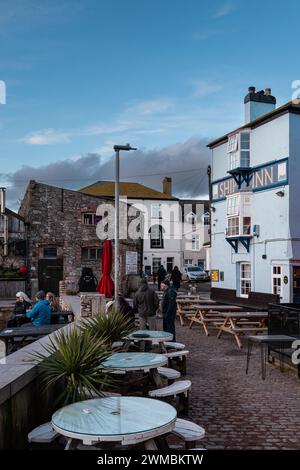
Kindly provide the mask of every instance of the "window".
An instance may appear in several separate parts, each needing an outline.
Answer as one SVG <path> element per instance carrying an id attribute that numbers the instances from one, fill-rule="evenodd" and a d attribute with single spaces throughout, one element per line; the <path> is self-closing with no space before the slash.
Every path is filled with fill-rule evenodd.
<path id="1" fill-rule="evenodd" d="M 198 267 L 199 267 L 204 270 L 204 260 L 202 260 L 198 259 L 197 262 Z"/>
<path id="2" fill-rule="evenodd" d="M 240 167 L 244 167 L 245 168 L 250 166 L 250 133 L 248 132 L 242 132 L 240 135 Z"/>
<path id="3" fill-rule="evenodd" d="M 227 215 L 231 216 L 240 214 L 239 213 L 240 199 L 239 195 L 231 197 L 229 197 L 227 199 Z"/>
<path id="4" fill-rule="evenodd" d="M 91 260 L 98 260 L 101 258 L 102 252 L 101 248 L 95 247 L 86 247 L 81 249 L 82 260 L 86 261 Z"/>
<path id="5" fill-rule="evenodd" d="M 197 217 L 196 216 L 193 212 L 191 212 L 187 215 L 186 219 L 187 217 L 187 223 L 194 225 L 196 224 Z"/>
<path id="6" fill-rule="evenodd" d="M 250 132 L 242 132 L 233 136 L 229 136 L 228 141 L 228 145 L 227 149 L 228 155 L 228 164 L 229 170 L 231 170 L 242 167 L 242 168 L 246 168 L 250 167 Z"/>
<path id="7" fill-rule="evenodd" d="M 250 235 L 251 229 L 251 217 L 243 217 L 243 235 Z"/>
<path id="8" fill-rule="evenodd" d="M 161 204 L 152 204 L 151 207 L 151 218 L 161 219 L 162 217 L 161 208 Z"/>
<path id="9" fill-rule="evenodd" d="M 203 215 L 203 221 L 204 225 L 210 225 L 210 214 L 209 212 L 205 212 Z"/>
<path id="10" fill-rule="evenodd" d="M 185 259 L 184 262 L 185 266 L 192 266 L 193 264 L 193 260 L 191 259 Z"/>
<path id="11" fill-rule="evenodd" d="M 152 261 L 152 271 L 155 275 L 156 274 L 158 270 L 161 265 L 161 258 L 153 258 Z"/>
<path id="12" fill-rule="evenodd" d="M 272 269 L 272 288 L 273 294 L 277 295 L 281 295 L 282 281 L 282 267 L 280 266 L 273 266 Z"/>
<path id="13" fill-rule="evenodd" d="M 248 297 L 249 293 L 251 290 L 251 264 L 249 263 L 241 263 L 240 266 L 240 296 L 243 297 Z"/>
<path id="14" fill-rule="evenodd" d="M 43 250 L 43 257 L 46 258 L 57 258 L 57 247 L 45 247 Z"/>
<path id="15" fill-rule="evenodd" d="M 82 214 L 82 223 L 85 225 L 96 225 L 102 218 L 102 216 L 99 216 L 94 213 L 90 212 L 87 212 Z"/>
<path id="16" fill-rule="evenodd" d="M 227 223 L 227 233 L 226 231 L 227 236 L 238 236 L 239 234 L 239 216 L 235 217 L 228 218 Z"/>
<path id="17" fill-rule="evenodd" d="M 239 195 L 227 197 L 227 225 L 226 236 L 238 236 L 247 235 L 251 236 L 251 195 L 248 193 L 242 193 Z"/>
<path id="18" fill-rule="evenodd" d="M 163 238 L 162 227 L 159 225 L 155 225 L 150 228 L 150 244 L 151 248 L 163 248 Z"/>
<path id="19" fill-rule="evenodd" d="M 200 239 L 199 235 L 192 235 L 192 250 L 200 250 Z"/>
<path id="20" fill-rule="evenodd" d="M 172 257 L 167 257 L 167 272 L 171 272 L 173 270 L 174 258 Z"/>
<path id="21" fill-rule="evenodd" d="M 235 134 L 228 137 L 228 144 L 227 151 L 228 153 L 236 151 L 238 148 L 238 134 Z"/>

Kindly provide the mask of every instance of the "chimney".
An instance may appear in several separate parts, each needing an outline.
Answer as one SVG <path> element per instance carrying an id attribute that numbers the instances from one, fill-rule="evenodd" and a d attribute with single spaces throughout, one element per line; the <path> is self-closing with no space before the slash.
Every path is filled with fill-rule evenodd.
<path id="1" fill-rule="evenodd" d="M 172 178 L 170 177 L 165 177 L 163 180 L 163 193 L 169 196 L 172 196 Z"/>
<path id="2" fill-rule="evenodd" d="M 248 94 L 244 97 L 245 111 L 245 124 L 246 124 L 270 112 L 275 109 L 276 105 L 276 99 L 271 93 L 271 88 L 267 88 L 264 90 L 256 91 L 255 87 L 252 86 L 248 88 Z"/>

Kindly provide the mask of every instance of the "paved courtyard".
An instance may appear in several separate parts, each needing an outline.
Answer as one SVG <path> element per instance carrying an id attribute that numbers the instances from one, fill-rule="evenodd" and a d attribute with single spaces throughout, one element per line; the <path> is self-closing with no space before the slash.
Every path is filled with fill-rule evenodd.
<path id="1" fill-rule="evenodd" d="M 190 398 L 190 409 L 189 418 L 206 429 L 206 438 L 200 442 L 206 449 L 300 449 L 300 380 L 290 371 L 280 372 L 279 368 L 267 365 L 267 377 L 265 381 L 261 380 L 260 358 L 259 349 L 254 349 L 251 358 L 249 375 L 245 376 L 246 350 L 239 350 L 234 339 L 230 336 L 225 334 L 218 340 L 214 331 L 211 336 L 205 337 L 201 325 L 195 325 L 192 330 L 187 327 L 181 327 L 177 321 L 177 341 L 183 342 L 190 351 L 187 363 L 187 378 L 192 379 L 192 390 Z"/>

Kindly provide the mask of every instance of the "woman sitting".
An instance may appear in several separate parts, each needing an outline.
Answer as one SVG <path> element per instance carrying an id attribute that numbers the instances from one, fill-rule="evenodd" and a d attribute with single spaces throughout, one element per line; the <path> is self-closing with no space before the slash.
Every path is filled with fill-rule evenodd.
<path id="1" fill-rule="evenodd" d="M 27 296 L 27 294 L 21 291 L 16 293 L 16 300 L 14 308 L 14 310 L 12 318 L 8 321 L 7 326 L 8 327 L 16 327 L 20 326 L 25 323 L 27 323 L 30 321 L 26 316 L 26 311 L 31 308 L 32 303 L 31 299 Z"/>

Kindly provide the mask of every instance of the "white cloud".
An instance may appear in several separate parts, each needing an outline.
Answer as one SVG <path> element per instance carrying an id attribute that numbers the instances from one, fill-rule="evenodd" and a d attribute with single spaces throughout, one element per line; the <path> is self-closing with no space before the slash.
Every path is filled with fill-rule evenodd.
<path id="1" fill-rule="evenodd" d="M 207 81 L 199 80 L 195 80 L 191 81 L 191 83 L 194 87 L 194 89 L 193 96 L 197 97 L 201 97 L 221 91 L 224 87 L 220 84 L 215 84 Z"/>
<path id="2" fill-rule="evenodd" d="M 218 18 L 223 17 L 227 15 L 235 9 L 235 6 L 231 3 L 227 3 L 225 4 L 224 4 L 217 9 L 213 15 L 213 18 Z"/>
<path id="3" fill-rule="evenodd" d="M 128 111 L 132 113 L 136 113 L 139 115 L 152 115 L 164 113 L 167 111 L 170 111 L 173 106 L 173 101 L 169 98 L 160 98 L 152 100 L 137 101 L 127 108 L 127 112 Z"/>
<path id="4" fill-rule="evenodd" d="M 46 129 L 30 133 L 20 141 L 30 145 L 48 145 L 60 143 L 66 143 L 70 142 L 70 134 L 66 132 L 61 132 L 54 129 Z"/>

